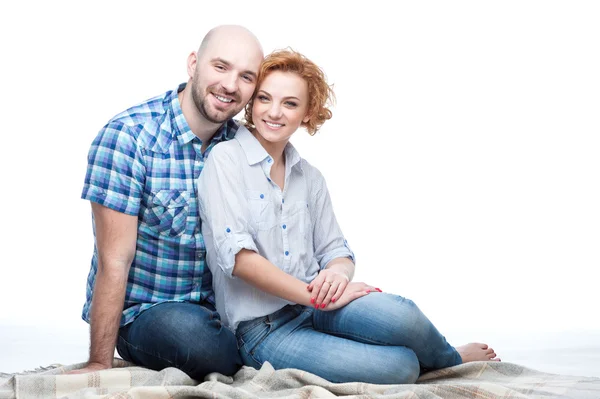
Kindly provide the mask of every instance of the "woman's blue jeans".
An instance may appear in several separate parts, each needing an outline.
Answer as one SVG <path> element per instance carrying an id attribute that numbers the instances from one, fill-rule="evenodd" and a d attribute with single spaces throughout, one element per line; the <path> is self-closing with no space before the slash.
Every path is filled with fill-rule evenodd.
<path id="1" fill-rule="evenodd" d="M 221 324 L 220 317 L 211 304 L 204 305 L 182 302 L 166 302 L 144 311 L 131 323 L 120 328 L 117 344 L 117 350 L 121 357 L 138 365 L 157 370 L 172 367 L 180 369 L 196 380 L 202 381 L 205 375 L 211 372 L 219 372 L 226 375 L 232 375 L 242 366 L 233 332 Z"/>
<path id="2" fill-rule="evenodd" d="M 412 301 L 399 296 L 382 293 L 370 293 L 335 311 L 321 311 L 299 305 L 289 305 L 271 315 L 240 323 L 237 332 L 240 354 L 245 365 L 259 368 L 267 360 L 275 369 L 296 368 L 315 374 L 332 382 L 364 382 L 378 384 L 392 384 L 415 383 L 421 371 L 448 367 L 463 363 L 460 356 Z"/>

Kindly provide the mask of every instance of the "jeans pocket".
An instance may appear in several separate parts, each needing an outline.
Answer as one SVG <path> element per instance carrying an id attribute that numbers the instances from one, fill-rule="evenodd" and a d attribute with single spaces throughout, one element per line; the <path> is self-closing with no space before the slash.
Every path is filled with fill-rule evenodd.
<path id="1" fill-rule="evenodd" d="M 178 236 L 184 232 L 186 227 L 189 210 L 190 193 L 184 190 L 159 190 L 151 194 L 147 208 L 144 214 L 144 223 L 149 227 L 160 234 L 165 234 L 172 237 Z"/>
<path id="2" fill-rule="evenodd" d="M 254 320 L 256 323 L 251 322 L 238 329 L 237 336 L 239 348 L 244 351 L 256 361 L 260 364 L 264 363 L 259 353 L 257 353 L 260 348 L 260 344 L 265 340 L 271 331 L 272 327 L 266 318 L 261 318 Z"/>

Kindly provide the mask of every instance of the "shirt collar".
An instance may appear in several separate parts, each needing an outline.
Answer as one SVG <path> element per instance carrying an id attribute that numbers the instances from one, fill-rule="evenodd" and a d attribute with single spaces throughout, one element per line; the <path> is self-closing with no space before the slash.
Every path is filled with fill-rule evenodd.
<path id="1" fill-rule="evenodd" d="M 240 143 L 241 147 L 244 152 L 249 165 L 255 165 L 271 157 L 268 153 L 252 133 L 244 126 L 240 126 L 234 138 Z M 299 154 L 292 144 L 288 142 L 284 150 L 286 158 L 286 161 L 290 168 L 297 164 L 302 170 L 302 160 Z"/>
<path id="2" fill-rule="evenodd" d="M 169 100 L 171 104 L 171 110 L 172 114 L 171 121 L 173 136 L 177 139 L 180 144 L 185 144 L 191 141 L 196 137 L 189 126 L 183 114 L 178 95 L 186 86 L 186 83 L 180 84 L 176 90 L 172 91 Z"/>

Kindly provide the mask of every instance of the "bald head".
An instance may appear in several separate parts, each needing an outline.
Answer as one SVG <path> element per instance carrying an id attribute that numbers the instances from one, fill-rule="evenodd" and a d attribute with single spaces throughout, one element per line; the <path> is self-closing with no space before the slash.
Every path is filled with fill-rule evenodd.
<path id="1" fill-rule="evenodd" d="M 197 111 L 198 118 L 210 125 L 211 129 L 236 115 L 248 103 L 255 89 L 260 65 L 264 57 L 262 48 L 256 36 L 244 27 L 237 25 L 223 25 L 211 29 L 203 40 L 198 50 L 190 54 L 188 58 L 188 74 L 191 79 L 190 83 L 191 98 Z"/>
<path id="2" fill-rule="evenodd" d="M 199 59 L 205 51 L 212 46 L 227 41 L 238 41 L 247 44 L 251 50 L 258 54 L 258 52 L 263 59 L 264 55 L 262 47 L 256 36 L 248 29 L 240 25 L 220 25 L 210 30 L 205 36 L 201 43 L 197 53 Z"/>

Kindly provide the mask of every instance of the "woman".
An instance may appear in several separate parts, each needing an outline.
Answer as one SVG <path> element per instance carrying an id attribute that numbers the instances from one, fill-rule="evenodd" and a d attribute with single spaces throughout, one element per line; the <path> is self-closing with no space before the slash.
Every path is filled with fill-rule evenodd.
<path id="1" fill-rule="evenodd" d="M 285 50 L 271 53 L 262 64 L 254 97 L 246 108 L 246 127 L 240 127 L 234 140 L 216 145 L 198 181 L 202 230 L 206 244 L 208 265 L 212 272 L 217 309 L 226 325 L 235 331 L 244 364 L 258 368 L 267 360 L 275 369 L 296 368 L 313 373 L 333 382 L 357 381 L 384 384 L 414 383 L 421 371 L 447 367 L 474 360 L 496 360 L 494 351 L 483 344 L 470 344 L 454 349 L 411 300 L 388 294 L 366 283 L 351 282 L 354 271 L 354 257 L 337 223 L 324 179 L 318 170 L 301 158 L 288 139 L 302 126 L 312 135 L 332 115 L 326 104 L 334 97 L 322 71 L 313 63 L 297 52 Z"/>

